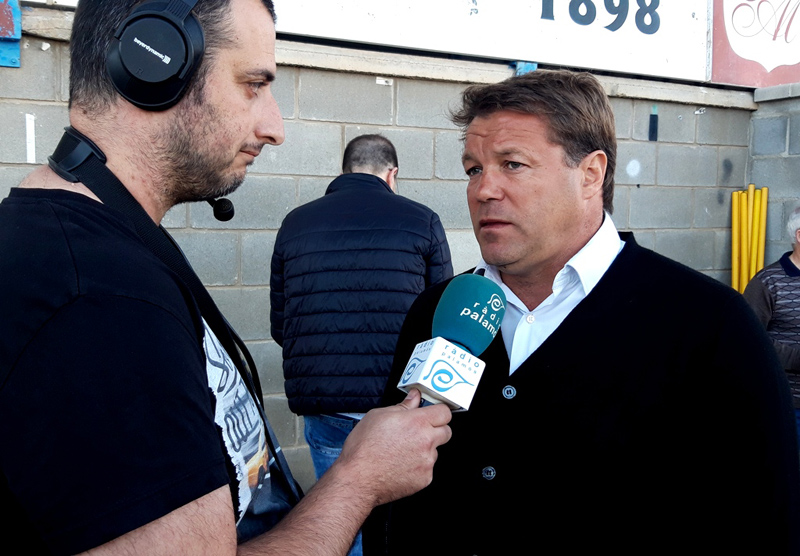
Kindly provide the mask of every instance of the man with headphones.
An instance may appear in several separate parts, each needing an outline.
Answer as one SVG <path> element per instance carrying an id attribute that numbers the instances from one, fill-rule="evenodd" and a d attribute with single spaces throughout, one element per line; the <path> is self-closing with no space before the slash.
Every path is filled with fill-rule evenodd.
<path id="1" fill-rule="evenodd" d="M 94 549 L 93 554 L 345 554 L 362 522 L 375 506 L 413 493 L 430 483 L 437 447 L 450 439 L 450 411 L 444 406 L 420 407 L 416 391 L 396 406 L 369 412 L 351 435 L 338 461 L 304 497 L 298 489 L 263 411 L 258 375 L 245 345 L 228 324 L 168 233 L 158 225 L 167 210 L 178 203 L 216 199 L 236 189 L 262 147 L 283 143 L 283 123 L 269 87 L 276 73 L 274 12 L 271 0 L 80 0 L 75 16 L 71 41 L 70 125 L 48 164 L 34 171 L 0 205 L 0 287 L 4 293 L 0 337 L 0 505 L 4 518 L 4 542 L 32 554 L 72 554 Z"/>

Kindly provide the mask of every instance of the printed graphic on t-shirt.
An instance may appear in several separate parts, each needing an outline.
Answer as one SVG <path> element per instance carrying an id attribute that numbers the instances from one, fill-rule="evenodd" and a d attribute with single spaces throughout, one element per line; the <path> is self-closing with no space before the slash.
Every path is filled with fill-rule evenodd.
<path id="1" fill-rule="evenodd" d="M 258 409 L 243 380 L 232 361 L 207 323 L 203 320 L 205 328 L 204 344 L 209 387 L 215 396 L 216 400 L 215 421 L 222 431 L 223 440 L 229 457 L 237 472 L 239 502 L 237 520 L 241 520 L 254 497 L 268 485 L 269 471 L 268 463 L 269 459 L 264 428 Z"/>

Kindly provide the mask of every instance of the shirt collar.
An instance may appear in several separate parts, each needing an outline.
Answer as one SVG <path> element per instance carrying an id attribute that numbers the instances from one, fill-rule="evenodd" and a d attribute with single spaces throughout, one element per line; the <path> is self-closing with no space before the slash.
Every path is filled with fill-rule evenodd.
<path id="1" fill-rule="evenodd" d="M 586 295 L 594 288 L 624 246 L 624 242 L 620 238 L 616 228 L 609 214 L 605 212 L 603 222 L 600 228 L 584 247 L 567 262 L 566 267 L 570 267 L 575 270 L 580 280 Z"/>
<path id="2" fill-rule="evenodd" d="M 620 238 L 617 230 L 609 214 L 605 211 L 603 222 L 598 230 L 579 252 L 574 255 L 557 275 L 555 280 L 572 270 L 577 275 L 581 283 L 585 296 L 593 289 L 608 269 L 615 258 L 625 245 Z M 485 276 L 501 286 L 508 295 L 509 290 L 503 282 L 499 270 L 493 265 L 489 265 L 481 258 L 474 272 Z"/>
<path id="3" fill-rule="evenodd" d="M 365 188 L 374 189 L 377 185 L 379 189 L 384 189 L 389 193 L 394 194 L 390 186 L 381 178 L 372 174 L 354 172 L 339 175 L 330 183 L 325 193 L 326 195 L 343 189 L 358 188 Z"/>
<path id="4" fill-rule="evenodd" d="M 780 263 L 786 274 L 791 277 L 796 277 L 800 276 L 800 269 L 792 262 L 790 258 L 792 251 L 787 252 L 780 258 Z"/>

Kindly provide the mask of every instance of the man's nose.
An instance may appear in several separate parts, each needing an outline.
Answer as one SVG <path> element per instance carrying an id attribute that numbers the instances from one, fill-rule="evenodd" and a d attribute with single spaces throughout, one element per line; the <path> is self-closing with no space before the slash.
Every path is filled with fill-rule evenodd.
<path id="1" fill-rule="evenodd" d="M 490 200 L 494 200 L 502 198 L 504 194 L 502 184 L 502 177 L 499 172 L 490 168 L 484 168 L 478 177 L 477 181 L 474 185 L 474 195 L 477 200 L 483 202 Z"/>
<path id="2" fill-rule="evenodd" d="M 277 102 L 271 92 L 264 98 L 265 105 L 262 109 L 256 131 L 257 137 L 266 143 L 277 146 L 283 143 L 285 139 L 284 125 Z"/>

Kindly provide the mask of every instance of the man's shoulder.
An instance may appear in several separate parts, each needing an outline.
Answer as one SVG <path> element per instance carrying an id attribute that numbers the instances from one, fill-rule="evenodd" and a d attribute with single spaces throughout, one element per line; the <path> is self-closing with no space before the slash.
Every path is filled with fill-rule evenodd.
<path id="1" fill-rule="evenodd" d="M 428 232 L 433 222 L 439 220 L 438 214 L 429 207 L 417 201 L 392 192 L 369 189 L 342 190 L 330 193 L 294 208 L 285 217 L 281 225 L 283 235 L 293 232 L 325 231 L 343 229 L 369 229 L 384 228 L 412 232 Z"/>
<path id="2" fill-rule="evenodd" d="M 625 284 L 629 288 L 639 287 L 671 299 L 677 291 L 690 299 L 709 295 L 727 297 L 733 297 L 737 292 L 720 281 L 671 258 L 639 245 L 632 241 L 628 241 L 609 269 L 608 277 L 617 283 Z"/>
<path id="3" fill-rule="evenodd" d="M 800 272 L 790 259 L 791 252 L 787 252 L 780 258 L 776 261 L 762 268 L 754 275 L 753 279 L 757 279 L 765 284 L 772 284 L 779 280 L 786 283 L 792 282 L 797 283 L 797 278 Z"/>
<path id="4" fill-rule="evenodd" d="M 398 194 L 394 196 L 398 202 L 415 209 L 419 211 L 423 214 L 432 217 L 437 217 L 438 219 L 438 214 L 430 207 L 422 203 L 404 196 Z"/>
<path id="5" fill-rule="evenodd" d="M 378 185 L 361 188 L 328 190 L 325 194 L 296 207 L 290 213 L 303 213 L 321 210 L 333 205 L 344 204 L 359 206 L 391 207 L 404 206 L 430 215 L 435 214 L 434 210 L 422 203 L 398 193 L 394 193 Z"/>
<path id="6" fill-rule="evenodd" d="M 412 310 L 417 311 L 430 311 L 431 313 L 444 293 L 444 291 L 453 279 L 460 274 L 452 277 L 451 277 L 426 288 L 419 294 L 412 305 Z M 462 273 L 461 274 L 471 274 L 474 270 L 469 270 Z"/>
<path id="7" fill-rule="evenodd" d="M 767 286 L 775 282 L 776 280 L 786 276 L 786 273 L 779 260 L 761 268 L 758 272 L 757 271 L 750 281 L 753 282 L 758 282 L 766 286 Z"/>
<path id="8" fill-rule="evenodd" d="M 141 242 L 131 226 L 120 214 L 80 195 L 56 193 L 22 194 L 17 207 L 6 204 L 0 224 L 0 247 L 6 255 L 0 259 L 0 286 L 7 292 L 11 305 L 31 303 L 38 308 L 45 299 L 54 308 L 80 296 L 122 296 L 146 301 L 171 310 L 183 312 L 186 305 L 186 297 L 175 276 Z"/>

